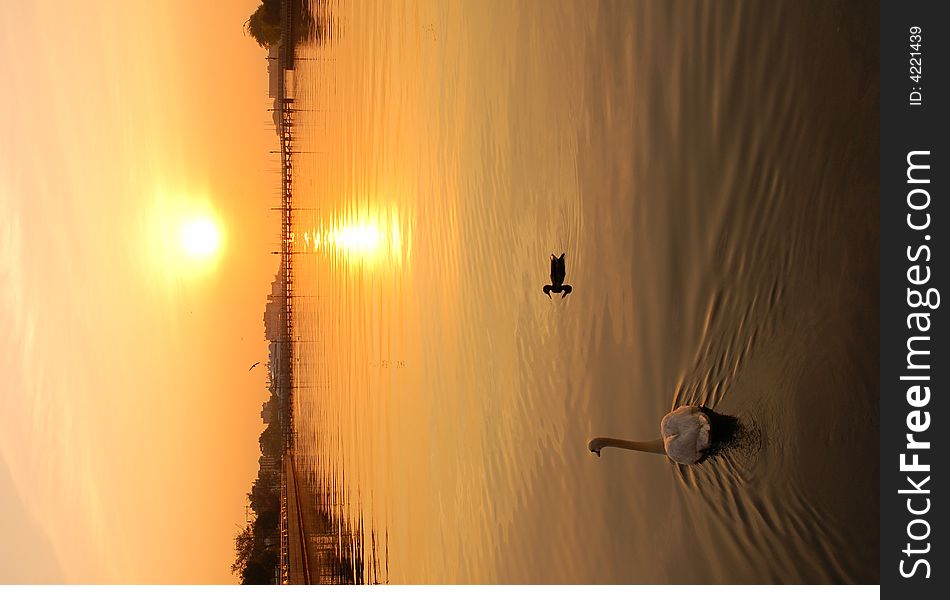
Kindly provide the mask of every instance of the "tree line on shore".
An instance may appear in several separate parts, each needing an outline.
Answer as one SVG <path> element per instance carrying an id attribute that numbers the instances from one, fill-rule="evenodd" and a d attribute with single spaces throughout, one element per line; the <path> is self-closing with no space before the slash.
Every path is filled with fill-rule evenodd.
<path id="1" fill-rule="evenodd" d="M 231 566 L 231 572 L 239 576 L 241 584 L 268 584 L 272 582 L 274 573 L 279 561 L 280 531 L 280 463 L 282 451 L 282 438 L 277 416 L 278 403 L 276 394 L 272 393 L 270 401 L 264 405 L 265 414 L 269 413 L 267 426 L 258 438 L 262 458 L 257 476 L 247 497 L 253 517 L 235 537 L 235 559 Z"/>

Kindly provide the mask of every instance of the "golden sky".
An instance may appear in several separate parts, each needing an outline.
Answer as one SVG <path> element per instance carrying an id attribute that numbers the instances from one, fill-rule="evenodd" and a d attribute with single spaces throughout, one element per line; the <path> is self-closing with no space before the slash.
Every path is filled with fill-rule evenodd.
<path id="1" fill-rule="evenodd" d="M 268 113 L 266 55 L 241 29 L 258 0 L 218 2 L 122 0 L 69 2 L 47 1 L 0 3 L 0 206 L 0 513 L 0 582 L 231 582 L 232 538 L 244 521 L 244 499 L 257 468 L 260 403 L 266 399 L 265 369 L 246 370 L 254 361 L 267 359 L 261 314 L 276 266 L 277 221 L 269 207 L 276 203 L 279 182 L 270 150 L 277 147 Z M 182 218 L 207 214 L 223 226 L 223 249 L 213 267 L 183 257 L 175 232 Z"/>

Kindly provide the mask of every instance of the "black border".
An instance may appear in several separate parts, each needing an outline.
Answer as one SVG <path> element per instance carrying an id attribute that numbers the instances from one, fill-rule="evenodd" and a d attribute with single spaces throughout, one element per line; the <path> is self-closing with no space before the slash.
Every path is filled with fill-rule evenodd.
<path id="1" fill-rule="evenodd" d="M 950 296 L 941 297 L 941 306 L 931 311 L 930 348 L 931 401 L 921 409 L 930 411 L 930 427 L 916 438 L 932 442 L 930 451 L 922 450 L 920 460 L 931 465 L 928 487 L 931 506 L 925 517 L 930 526 L 929 538 L 914 544 L 930 543 L 930 553 L 908 556 L 902 553 L 909 541 L 905 528 L 913 517 L 906 508 L 907 497 L 897 491 L 908 486 L 899 465 L 901 452 L 905 453 L 908 412 L 915 409 L 905 401 L 909 383 L 899 378 L 906 373 L 907 339 L 916 330 L 908 329 L 908 269 L 913 263 L 907 259 L 908 245 L 914 253 L 921 244 L 928 244 L 932 253 L 929 265 L 932 271 L 932 281 L 918 288 L 935 287 L 942 293 L 950 264 L 943 259 L 947 245 L 947 179 L 949 175 L 946 128 L 950 115 L 946 82 L 950 57 L 948 22 L 941 1 L 911 2 L 881 1 L 880 58 L 881 104 L 880 203 L 881 227 L 881 319 L 880 323 L 881 429 L 880 459 L 881 463 L 880 572 L 882 598 L 938 598 L 950 566 L 942 559 L 947 553 L 939 541 L 943 527 L 941 494 L 936 489 L 943 479 L 946 446 L 941 438 L 950 436 L 943 407 L 950 377 L 944 349 L 949 335 L 943 316 Z M 917 150 L 930 150 L 930 183 L 925 186 L 931 195 L 930 212 L 931 226 L 925 231 L 914 231 L 907 226 L 907 194 L 917 186 L 907 183 L 907 153 Z M 922 76 L 918 83 L 910 80 L 910 27 L 921 27 Z M 910 561 L 925 557 L 931 568 L 927 579 L 922 564 L 912 578 L 900 576 L 900 560 Z M 911 88 L 920 86 L 923 97 L 920 106 L 910 106 Z M 924 532 L 923 525 L 918 524 L 915 533 Z M 905 570 L 911 570 L 912 562 L 905 562 Z M 916 508 L 924 506 L 922 494 Z"/>

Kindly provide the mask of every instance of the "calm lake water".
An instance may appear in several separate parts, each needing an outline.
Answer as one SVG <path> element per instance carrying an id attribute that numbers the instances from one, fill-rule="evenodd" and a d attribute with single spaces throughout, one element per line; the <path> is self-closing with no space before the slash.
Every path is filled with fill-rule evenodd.
<path id="1" fill-rule="evenodd" d="M 397 583 L 533 583 L 874 582 L 878 581 L 878 6 L 863 2 L 679 2 L 339 0 L 314 9 L 327 31 L 323 43 L 300 48 L 295 78 L 298 132 L 295 170 L 297 307 L 296 424 L 299 467 L 340 530 L 339 548 L 363 564 L 362 581 Z M 654 440 L 663 414 L 682 404 L 704 405 L 740 418 L 743 429 L 734 447 L 696 467 L 679 467 L 661 456 L 608 449 L 597 459 L 585 447 L 592 435 Z M 550 253 L 565 253 L 572 296 L 550 300 L 543 293 Z"/>

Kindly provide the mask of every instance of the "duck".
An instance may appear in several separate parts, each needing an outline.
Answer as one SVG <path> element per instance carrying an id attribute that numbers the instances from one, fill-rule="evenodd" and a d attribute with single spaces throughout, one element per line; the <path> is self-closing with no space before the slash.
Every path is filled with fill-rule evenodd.
<path id="1" fill-rule="evenodd" d="M 565 254 L 563 252 L 558 258 L 552 253 L 550 256 L 551 267 L 550 274 L 552 284 L 543 286 L 542 291 L 550 298 L 551 292 L 560 293 L 562 298 L 571 293 L 573 289 L 571 285 L 565 285 L 564 282 L 566 275 Z"/>

